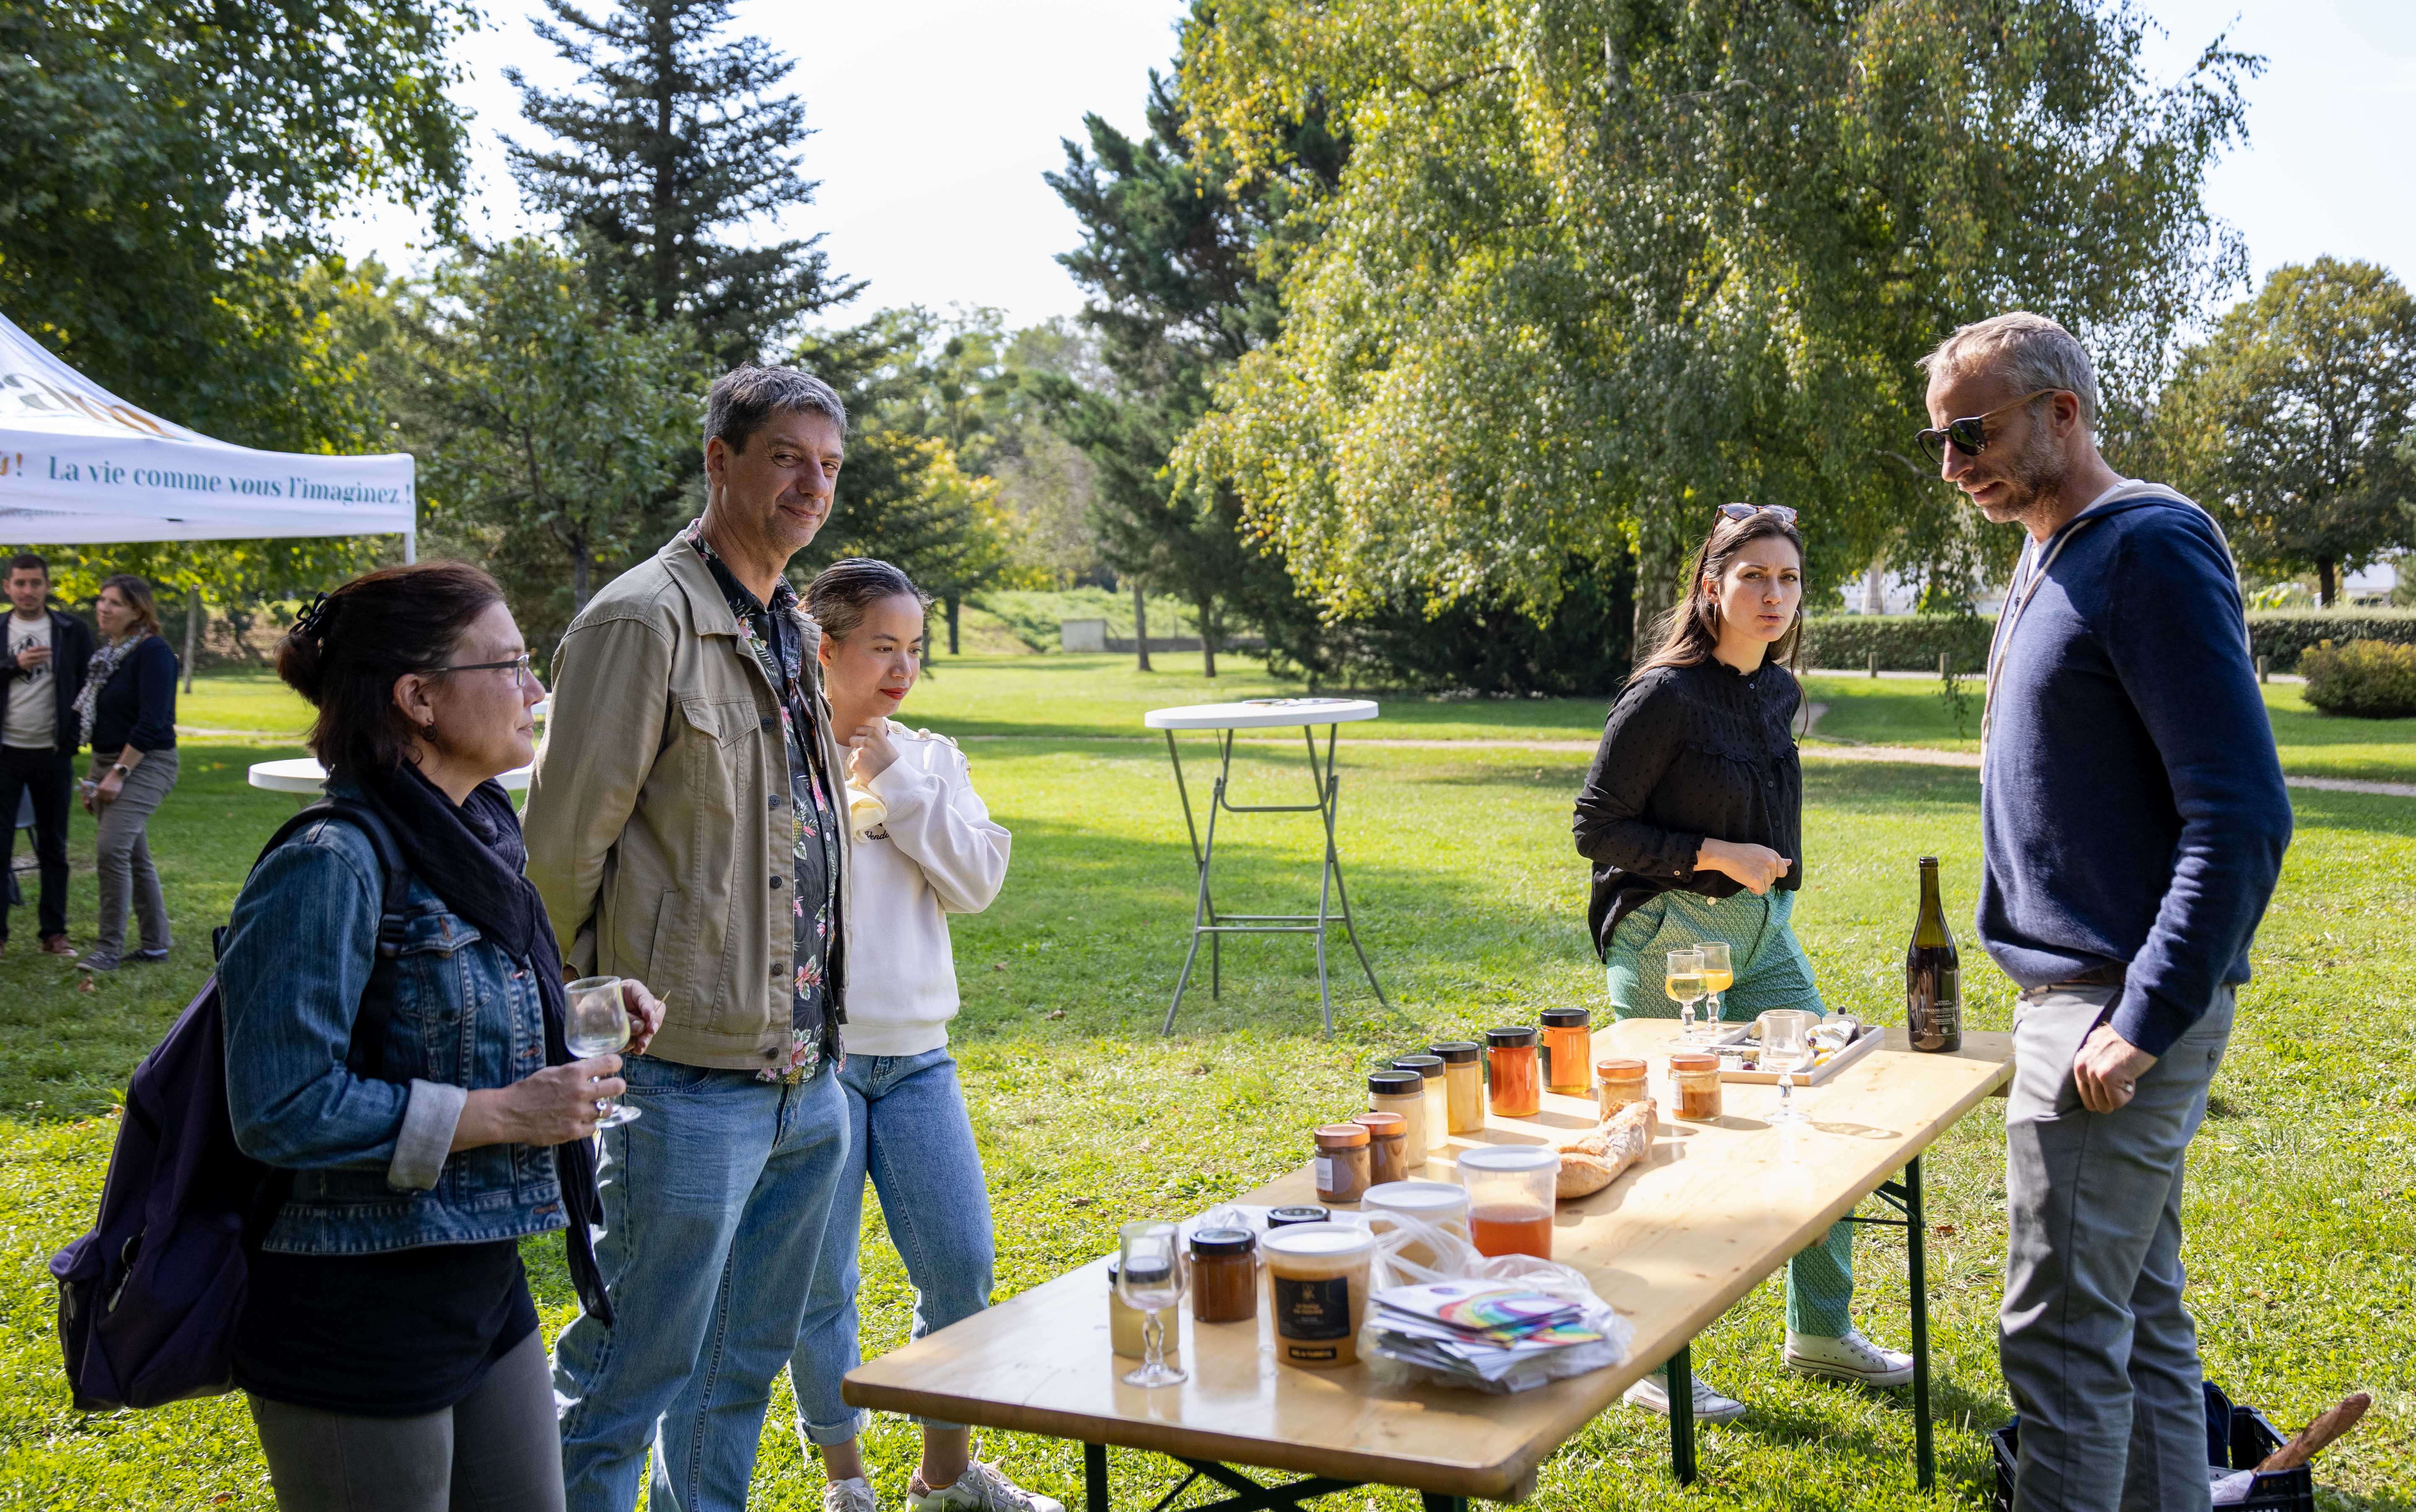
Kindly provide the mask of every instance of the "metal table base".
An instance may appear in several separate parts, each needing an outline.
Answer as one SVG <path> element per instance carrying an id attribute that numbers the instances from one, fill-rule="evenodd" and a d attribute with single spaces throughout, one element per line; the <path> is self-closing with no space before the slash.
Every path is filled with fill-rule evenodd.
<path id="1" fill-rule="evenodd" d="M 1203 937 L 1210 941 L 1212 998 L 1221 996 L 1221 940 L 1225 935 L 1303 934 L 1315 936 L 1322 1027 L 1330 1034 L 1333 1025 L 1327 942 L 1336 922 L 1345 931 L 1380 1005 L 1389 1007 L 1359 939 L 1342 877 L 1335 836 L 1339 785 L 1335 773 L 1336 726 L 1330 724 L 1321 773 L 1312 726 L 1303 725 L 1314 801 L 1302 804 L 1234 804 L 1228 800 L 1235 731 L 1219 731 L 1219 768 L 1213 788 L 1204 839 L 1193 815 L 1174 729 L 1165 731 L 1197 869 L 1198 889 L 1192 938 L 1161 1032 L 1170 1034 Z M 1220 813 L 1242 814 L 1317 813 L 1321 817 L 1325 837 L 1319 905 L 1316 914 L 1237 914 L 1219 911 L 1212 896 L 1211 875 Z"/>

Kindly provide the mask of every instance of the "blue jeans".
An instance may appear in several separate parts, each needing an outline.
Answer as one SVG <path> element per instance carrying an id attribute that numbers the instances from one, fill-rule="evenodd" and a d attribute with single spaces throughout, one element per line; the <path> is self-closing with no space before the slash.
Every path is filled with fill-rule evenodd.
<path id="1" fill-rule="evenodd" d="M 861 1432 L 864 1415 L 840 1399 L 841 1378 L 860 1361 L 856 1295 L 861 1277 L 856 1258 L 865 1178 L 871 1175 L 892 1241 L 903 1259 L 917 1297 L 911 1333 L 916 1340 L 988 1307 L 994 1260 L 992 1226 L 983 1171 L 950 1054 L 944 1048 L 912 1056 L 850 1057 L 838 1078 L 846 1095 L 851 1137 L 808 1296 L 792 1366 L 802 1440 L 816 1445 L 844 1444 Z M 946 1429 L 961 1426 L 920 1418 L 929 1427 Z"/>
<path id="2" fill-rule="evenodd" d="M 642 1056 L 626 1064 L 627 1100 L 643 1110 L 641 1118 L 604 1132 L 600 1171 L 604 1228 L 596 1253 L 619 1321 L 608 1330 L 582 1311 L 557 1339 L 554 1378 L 567 1501 L 571 1512 L 631 1512 L 649 1447 L 656 1449 L 649 1503 L 652 1512 L 738 1512 L 745 1506 L 772 1383 L 793 1352 L 834 1193 L 849 1160 L 847 1100 L 827 1070 L 793 1085 Z"/>

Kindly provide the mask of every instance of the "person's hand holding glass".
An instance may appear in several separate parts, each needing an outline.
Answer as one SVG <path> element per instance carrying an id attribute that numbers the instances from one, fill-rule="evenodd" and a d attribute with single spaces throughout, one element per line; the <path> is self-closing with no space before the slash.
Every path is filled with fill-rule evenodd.
<path id="1" fill-rule="evenodd" d="M 1169 1366 L 1164 1358 L 1164 1314 L 1177 1307 L 1184 1294 L 1187 1278 L 1175 1223 L 1160 1220 L 1137 1220 L 1121 1225 L 1117 1291 L 1125 1305 L 1143 1314 L 1144 1364 L 1122 1377 L 1123 1383 L 1140 1387 L 1154 1387 L 1177 1384 L 1187 1379 L 1186 1371 Z"/>
<path id="2" fill-rule="evenodd" d="M 1794 1073 L 1812 1066 L 1815 1052 L 1808 1037 L 1814 1015 L 1801 1010 L 1775 1010 L 1759 1015 L 1762 1037 L 1759 1061 L 1762 1069 L 1778 1072 L 1779 1100 L 1769 1120 L 1781 1125 L 1804 1122 L 1806 1117 L 1792 1098 Z"/>
<path id="3" fill-rule="evenodd" d="M 1698 1038 L 1695 1004 L 1706 995 L 1704 959 L 1700 950 L 1690 948 L 1668 952 L 1665 979 L 1665 994 L 1681 1004 L 1682 1041 L 1695 1041 Z"/>
<path id="4" fill-rule="evenodd" d="M 632 1056 L 642 1054 L 662 1021 L 663 1006 L 640 983 L 612 977 L 592 977 L 566 983 L 567 1010 L 565 1028 L 567 1047 L 574 1057 L 581 1060 L 623 1053 Z M 641 1109 L 608 1099 L 599 1100 L 596 1129 L 615 1127 L 640 1117 Z"/>

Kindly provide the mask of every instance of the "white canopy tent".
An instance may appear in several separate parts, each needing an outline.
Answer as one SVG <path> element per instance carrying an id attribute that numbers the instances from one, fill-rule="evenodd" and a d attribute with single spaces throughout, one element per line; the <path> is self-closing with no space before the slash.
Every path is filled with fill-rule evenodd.
<path id="1" fill-rule="evenodd" d="M 218 441 L 134 407 L 93 383 L 53 356 L 6 318 L 0 316 L 0 542 L 32 545 L 299 537 L 400 533 L 406 561 L 415 558 L 415 463 L 410 455 L 331 456 L 259 451 Z"/>

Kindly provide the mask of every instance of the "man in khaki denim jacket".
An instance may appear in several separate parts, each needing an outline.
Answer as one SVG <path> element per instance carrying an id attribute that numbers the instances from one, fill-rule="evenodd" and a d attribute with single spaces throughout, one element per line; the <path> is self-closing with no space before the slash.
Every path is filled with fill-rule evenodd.
<path id="1" fill-rule="evenodd" d="M 744 1506 L 772 1382 L 791 1356 L 849 1134 L 844 1099 L 834 1075 L 844 1015 L 844 763 L 818 681 L 817 635 L 782 572 L 829 516 L 844 447 L 845 408 L 825 383 L 792 369 L 740 367 L 714 383 L 704 427 L 708 502 L 702 517 L 598 593 L 569 627 L 554 661 L 554 703 L 524 814 L 529 866 L 573 972 L 644 979 L 667 1003 L 666 1021 L 646 1055 L 626 1064 L 627 1101 L 641 1116 L 602 1134 L 603 1223 L 597 1254 L 619 1322 L 609 1330 L 582 1311 L 556 1340 L 555 1381 L 568 1505 L 575 1512 L 631 1512 L 651 1447 L 654 1512 L 736 1512 Z"/>

